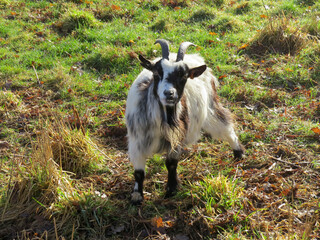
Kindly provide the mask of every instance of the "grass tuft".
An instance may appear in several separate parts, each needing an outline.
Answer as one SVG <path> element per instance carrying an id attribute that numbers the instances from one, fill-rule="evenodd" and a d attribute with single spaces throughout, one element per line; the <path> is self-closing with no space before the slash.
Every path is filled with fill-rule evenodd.
<path id="1" fill-rule="evenodd" d="M 227 32 L 237 32 L 241 29 L 242 29 L 245 24 L 240 20 L 236 17 L 230 15 L 224 14 L 219 14 L 213 21 L 211 25 L 208 26 L 209 29 L 215 31 L 215 32 L 219 32 L 223 34 Z"/>
<path id="2" fill-rule="evenodd" d="M 238 15 L 246 13 L 250 11 L 251 7 L 249 1 L 245 1 L 240 3 L 235 7 L 234 13 Z"/>
<path id="3" fill-rule="evenodd" d="M 313 36 L 320 40 L 320 21 L 317 17 L 313 16 L 315 17 L 312 17 L 311 22 L 309 19 L 308 23 L 303 26 L 303 30 L 312 36 Z"/>
<path id="4" fill-rule="evenodd" d="M 220 174 L 215 177 L 209 175 L 205 177 L 202 181 L 198 182 L 192 186 L 195 196 L 204 204 L 209 214 L 217 214 L 225 211 L 233 207 L 238 204 L 242 193 L 242 188 L 236 184 L 239 182 L 237 180 L 231 181 L 226 177 Z"/>
<path id="5" fill-rule="evenodd" d="M 131 19 L 133 16 L 133 12 L 125 9 L 121 9 L 121 8 L 118 10 L 114 9 L 111 7 L 105 7 L 107 8 L 98 9 L 94 11 L 94 14 L 96 18 L 102 21 L 106 22 L 110 22 L 117 18 L 124 18 Z"/>
<path id="6" fill-rule="evenodd" d="M 270 21 L 268 25 L 257 34 L 251 42 L 246 50 L 249 55 L 258 57 L 264 56 L 268 54 L 286 54 L 294 55 L 300 52 L 301 49 L 307 44 L 307 40 L 306 35 L 302 32 L 300 28 L 293 26 L 293 23 L 290 23 L 289 19 L 285 18 L 277 18 Z"/>
<path id="7" fill-rule="evenodd" d="M 109 47 L 104 47 L 95 53 L 87 57 L 84 61 L 85 66 L 90 69 L 94 69 L 100 72 L 101 72 L 105 71 L 108 75 L 110 75 L 117 73 L 115 72 L 120 73 L 118 68 L 123 69 L 123 73 L 124 73 L 133 66 L 136 66 L 137 62 L 135 58 L 130 57 L 130 56 L 131 55 L 119 48 Z M 118 42 L 119 45 L 126 44 L 130 44 L 129 40 L 128 42 L 123 42 L 125 43 Z"/>
<path id="8" fill-rule="evenodd" d="M 22 112 L 23 110 L 23 105 L 21 100 L 19 99 L 21 98 L 11 91 L 0 91 L 0 117 L 4 117 L 4 116 L 13 112 Z"/>
<path id="9" fill-rule="evenodd" d="M 200 22 L 213 20 L 215 18 L 215 14 L 211 11 L 207 10 L 208 9 L 204 10 L 203 9 L 201 10 L 200 10 L 196 12 L 191 16 L 189 20 L 191 23 L 196 22 Z"/>
<path id="10" fill-rule="evenodd" d="M 68 12 L 63 16 L 61 20 L 54 24 L 54 25 L 58 30 L 60 32 L 63 34 L 69 34 L 76 30 L 80 28 L 86 28 L 97 27 L 99 24 L 97 20 L 95 18 L 90 12 L 76 10 L 72 10 L 74 11 Z"/>
<path id="11" fill-rule="evenodd" d="M 73 188 L 69 175 L 61 169 L 53 159 L 53 151 L 51 145 L 51 141 L 47 130 L 43 130 L 38 134 L 36 139 L 32 144 L 33 151 L 29 159 L 18 160 L 14 159 L 15 171 L 11 173 L 11 177 L 15 176 L 14 181 L 8 183 L 8 188 L 5 205 L 3 209 L 0 225 L 3 230 L 0 236 L 3 236 L 7 229 L 9 235 L 11 229 L 3 228 L 13 220 L 18 219 L 26 224 L 15 226 L 15 231 L 18 232 L 33 226 L 33 235 L 41 234 L 44 232 L 53 234 L 55 227 L 57 231 L 65 224 L 69 209 L 68 202 L 77 198 L 77 191 Z M 57 203 L 61 204 L 64 203 L 64 208 L 58 210 L 66 213 L 59 215 L 62 216 L 59 226 L 54 226 L 50 220 L 51 214 L 57 211 Z"/>
<path id="12" fill-rule="evenodd" d="M 7 0 L 0 0 L 0 9 L 2 9 L 6 8 L 9 3 L 9 1 Z"/>
<path id="13" fill-rule="evenodd" d="M 152 31 L 160 33 L 167 32 L 171 29 L 171 25 L 165 20 L 160 20 L 158 21 L 151 26 L 150 28 Z"/>
<path id="14" fill-rule="evenodd" d="M 317 1 L 318 0 L 295 0 L 294 2 L 297 4 L 301 5 L 310 6 L 314 5 Z"/>
<path id="15" fill-rule="evenodd" d="M 49 76 L 43 84 L 45 88 L 45 89 L 50 90 L 54 92 L 59 95 L 60 95 L 63 90 L 69 87 L 72 83 L 71 79 L 69 74 L 66 74 L 64 69 L 60 67 L 59 67 L 52 70 L 47 70 L 44 72 L 44 76 Z"/>
<path id="16" fill-rule="evenodd" d="M 54 161 L 58 163 L 63 170 L 74 173 L 76 176 L 78 178 L 85 175 L 89 173 L 100 163 L 102 159 L 102 155 L 98 151 L 98 146 L 89 136 L 84 133 L 83 128 L 81 130 L 75 129 L 71 129 L 68 125 L 61 121 L 57 121 L 54 125 L 50 123 L 47 128 L 50 136 L 52 152 Z"/>

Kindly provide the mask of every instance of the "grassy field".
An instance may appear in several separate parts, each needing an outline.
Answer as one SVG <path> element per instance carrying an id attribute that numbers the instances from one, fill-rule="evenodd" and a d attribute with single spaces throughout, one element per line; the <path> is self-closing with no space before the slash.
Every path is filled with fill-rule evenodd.
<path id="1" fill-rule="evenodd" d="M 98 0 L 68 0 L 46 1 L 0 0 L 0 239 L 173 239 L 177 240 L 200 239 L 320 239 L 320 7 L 317 0 L 290 0 L 286 1 L 256 0 L 247 1 L 241 0 L 155 0 L 108 1 Z M 180 182 L 179 193 L 171 199 L 164 199 L 167 170 L 162 156 L 156 155 L 148 160 L 145 187 L 145 202 L 139 207 L 130 205 L 130 196 L 133 185 L 133 169 L 127 157 L 126 132 L 124 117 L 127 92 L 131 84 L 142 69 L 137 58 L 139 53 L 150 59 L 161 56 L 160 46 L 153 43 L 160 37 L 169 40 L 174 53 L 182 41 L 190 41 L 198 45 L 187 52 L 201 54 L 220 82 L 219 95 L 222 103 L 235 114 L 237 132 L 246 149 L 246 158 L 235 162 L 229 145 L 204 136 L 199 143 L 186 149 L 178 168 Z"/>

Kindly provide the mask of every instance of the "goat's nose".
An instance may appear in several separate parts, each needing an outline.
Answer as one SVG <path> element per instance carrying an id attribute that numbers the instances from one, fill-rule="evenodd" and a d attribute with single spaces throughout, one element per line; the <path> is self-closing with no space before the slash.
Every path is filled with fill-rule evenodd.
<path id="1" fill-rule="evenodd" d="M 174 94 L 174 90 L 172 89 L 168 90 L 165 90 L 164 93 L 165 97 L 166 95 L 166 98 L 173 98 Z"/>

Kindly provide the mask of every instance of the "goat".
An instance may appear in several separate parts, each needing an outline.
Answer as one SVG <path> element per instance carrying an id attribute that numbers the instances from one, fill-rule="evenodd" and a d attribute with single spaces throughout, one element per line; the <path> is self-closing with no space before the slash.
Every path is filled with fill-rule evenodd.
<path id="1" fill-rule="evenodd" d="M 180 46 L 177 54 L 169 53 L 169 45 L 166 40 L 159 39 L 154 44 L 160 43 L 163 57 L 150 61 L 139 55 L 140 63 L 145 69 L 141 72 L 133 83 L 128 93 L 125 118 L 128 131 L 128 150 L 129 158 L 133 165 L 135 182 L 131 200 L 133 204 L 140 204 L 143 200 L 143 183 L 145 176 L 145 169 L 146 159 L 156 153 L 167 152 L 165 164 L 168 171 L 168 178 L 165 197 L 170 197 L 176 192 L 178 183 L 177 172 L 177 166 L 182 147 L 195 142 L 201 137 L 201 131 L 208 133 L 214 138 L 228 141 L 233 149 L 235 158 L 241 158 L 244 152 L 244 147 L 240 144 L 233 127 L 233 121 L 231 113 L 220 104 L 217 94 L 216 88 L 218 84 L 217 80 L 212 74 L 212 70 L 207 67 L 202 57 L 196 54 L 190 55 L 185 53 L 188 47 L 196 45 L 189 42 L 183 42 Z"/>

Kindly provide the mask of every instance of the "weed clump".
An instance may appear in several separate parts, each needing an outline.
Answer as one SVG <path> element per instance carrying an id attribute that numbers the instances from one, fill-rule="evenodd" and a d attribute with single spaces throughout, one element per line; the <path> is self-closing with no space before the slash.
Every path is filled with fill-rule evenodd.
<path id="1" fill-rule="evenodd" d="M 68 12 L 63 16 L 61 20 L 57 22 L 54 26 L 63 34 L 69 34 L 78 29 L 82 27 L 85 28 L 89 28 L 93 27 L 98 26 L 98 22 L 92 14 L 84 11 L 78 11 L 74 10 L 76 11 Z"/>
<path id="2" fill-rule="evenodd" d="M 269 54 L 281 54 L 288 55 L 286 54 L 295 55 L 306 45 L 307 41 L 305 34 L 300 31 L 300 29 L 289 24 L 289 20 L 285 18 L 280 19 L 276 19 L 271 21 L 265 28 L 261 30 L 251 42 L 247 48 L 245 52 L 252 56 L 259 57 Z"/>

